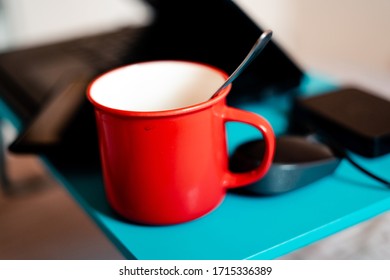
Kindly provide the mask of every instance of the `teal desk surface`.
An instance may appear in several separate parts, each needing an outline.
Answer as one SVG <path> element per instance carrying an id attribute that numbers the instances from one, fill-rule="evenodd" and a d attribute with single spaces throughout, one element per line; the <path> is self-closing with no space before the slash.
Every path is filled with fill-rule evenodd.
<path id="1" fill-rule="evenodd" d="M 74 170 L 66 171 L 57 169 L 47 160 L 47 165 L 64 186 L 126 258 L 163 260 L 164 259 L 217 259 L 221 260 L 234 259 L 273 259 L 288 253 L 389 210 L 390 206 L 390 190 L 362 173 L 344 160 L 332 175 L 297 190 L 277 196 L 265 197 L 244 195 L 236 193 L 228 193 L 221 205 L 209 214 L 197 220 L 175 226 L 144 226 L 130 223 L 117 216 L 110 208 L 105 198 L 102 178 L 100 172 Z M 242 108 L 261 114 L 269 120 L 277 135 L 283 134 L 287 126 L 286 114 L 291 100 L 287 95 L 269 97 L 255 103 L 243 103 Z M 259 137 L 256 130 L 243 124 L 229 123 L 227 128 L 229 152 L 233 151 L 236 146 L 244 141 Z M 364 167 L 389 180 L 390 155 L 369 159 L 351 155 Z M 313 76 L 306 76 L 299 91 L 304 94 L 313 94 L 333 89 L 332 84 Z M 7 111 L 2 107 L 2 112 Z M 8 114 L 12 118 L 12 112 Z"/>

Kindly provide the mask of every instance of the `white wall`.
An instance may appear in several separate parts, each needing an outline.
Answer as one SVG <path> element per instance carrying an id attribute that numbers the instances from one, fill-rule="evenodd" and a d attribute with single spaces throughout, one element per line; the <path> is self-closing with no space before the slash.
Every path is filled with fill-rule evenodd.
<path id="1" fill-rule="evenodd" d="M 390 0 L 254 0 L 235 0 L 255 21 L 261 25 L 274 30 L 274 38 L 308 70 L 317 70 L 334 76 L 341 81 L 359 83 L 363 86 L 368 87 L 390 96 Z"/>
<path id="2" fill-rule="evenodd" d="M 150 9 L 138 0 L 2 0 L 6 15 L 6 19 L 8 31 L 8 43 L 12 46 L 30 45 L 72 37 L 79 35 L 90 34 L 130 24 L 141 25 L 147 22 L 150 18 Z"/>

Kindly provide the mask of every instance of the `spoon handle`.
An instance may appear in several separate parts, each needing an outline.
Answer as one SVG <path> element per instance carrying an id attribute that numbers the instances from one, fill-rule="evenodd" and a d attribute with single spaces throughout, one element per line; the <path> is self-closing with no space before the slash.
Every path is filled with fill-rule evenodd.
<path id="1" fill-rule="evenodd" d="M 256 41 L 255 43 L 245 58 L 237 68 L 211 97 L 212 98 L 216 97 L 219 93 L 219 92 L 225 88 L 237 78 L 241 73 L 257 56 L 264 48 L 270 40 L 272 35 L 272 31 L 270 30 L 265 30 L 261 35 Z"/>

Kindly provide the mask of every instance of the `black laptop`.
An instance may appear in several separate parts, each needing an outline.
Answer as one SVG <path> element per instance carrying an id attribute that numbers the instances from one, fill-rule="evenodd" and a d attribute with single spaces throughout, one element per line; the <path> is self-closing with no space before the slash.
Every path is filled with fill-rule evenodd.
<path id="1" fill-rule="evenodd" d="M 193 1 L 171 0 L 144 0 L 154 8 L 154 19 L 149 26 L 136 28 L 131 26 L 96 35 L 26 49 L 10 50 L 0 55 L 0 95 L 21 119 L 23 126 L 19 135 L 9 148 L 11 152 L 41 154 L 64 165 L 93 165 L 99 161 L 93 108 L 86 99 L 85 94 L 86 87 L 94 77 L 110 69 L 135 62 L 162 59 L 175 59 L 197 61 L 214 65 L 230 73 L 237 67 L 262 32 L 261 28 L 248 17 L 233 0 L 201 0 Z M 299 86 L 303 70 L 272 40 L 258 57 L 236 81 L 227 102 L 235 103 L 244 96 L 258 103 L 264 90 L 283 91 Z"/>

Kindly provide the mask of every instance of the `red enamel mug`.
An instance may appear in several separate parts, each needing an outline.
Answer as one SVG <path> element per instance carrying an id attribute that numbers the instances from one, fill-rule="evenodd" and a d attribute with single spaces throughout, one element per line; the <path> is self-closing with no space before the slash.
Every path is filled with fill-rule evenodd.
<path id="1" fill-rule="evenodd" d="M 151 225 L 167 225 L 191 221 L 208 213 L 214 209 L 222 202 L 228 189 L 239 187 L 255 182 L 265 175 L 271 165 L 275 148 L 275 139 L 272 128 L 266 120 L 257 114 L 233 108 L 226 105 L 226 97 L 232 86 L 227 87 L 216 97 L 209 99 L 213 94 L 228 77 L 226 73 L 212 66 L 188 61 L 149 61 L 130 65 L 113 70 L 98 77 L 90 84 L 87 94 L 88 98 L 95 108 L 105 190 L 108 201 L 112 208 L 122 216 L 132 222 Z M 258 168 L 250 172 L 237 174 L 230 172 L 228 168 L 228 156 L 225 124 L 230 121 L 236 121 L 250 124 L 259 130 L 265 139 L 266 147 L 263 160 Z"/>

